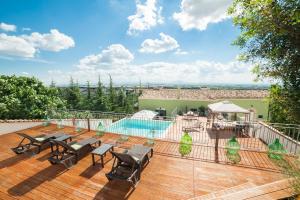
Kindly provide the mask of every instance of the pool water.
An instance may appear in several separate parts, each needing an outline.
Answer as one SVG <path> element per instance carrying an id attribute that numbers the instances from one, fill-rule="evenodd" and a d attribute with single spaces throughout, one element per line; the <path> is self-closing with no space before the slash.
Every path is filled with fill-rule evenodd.
<path id="1" fill-rule="evenodd" d="M 108 132 L 127 135 L 136 136 L 138 136 L 150 138 L 162 138 L 168 128 L 171 124 L 172 122 L 170 121 L 152 120 L 136 119 L 126 118 L 118 121 L 109 126 L 107 130 L 106 131 Z"/>

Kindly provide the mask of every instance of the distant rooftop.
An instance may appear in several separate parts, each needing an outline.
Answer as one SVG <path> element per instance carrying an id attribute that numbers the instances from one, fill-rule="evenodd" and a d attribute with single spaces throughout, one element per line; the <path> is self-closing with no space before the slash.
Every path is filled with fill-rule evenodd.
<path id="1" fill-rule="evenodd" d="M 221 90 L 199 89 L 143 89 L 142 96 L 139 98 L 144 99 L 171 99 L 194 100 L 208 100 L 229 99 L 262 99 L 268 96 L 270 91 L 266 90 Z"/>

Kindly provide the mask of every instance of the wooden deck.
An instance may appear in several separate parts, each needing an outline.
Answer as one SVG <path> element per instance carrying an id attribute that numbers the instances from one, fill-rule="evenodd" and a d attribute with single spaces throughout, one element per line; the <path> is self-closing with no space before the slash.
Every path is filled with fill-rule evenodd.
<path id="1" fill-rule="evenodd" d="M 224 123 L 225 127 L 218 131 L 213 130 L 208 122 L 206 117 L 190 117 L 190 121 L 188 117 L 177 116 L 173 123 L 167 130 L 165 135 L 161 138 L 170 141 L 179 142 L 181 138 L 184 133 L 183 129 L 187 129 L 189 133 L 192 138 L 194 144 L 209 146 L 215 147 L 216 135 L 218 132 L 218 139 L 219 147 L 225 147 L 227 141 L 234 135 L 236 136 L 238 141 L 241 146 L 241 149 L 251 150 L 263 152 L 267 152 L 267 146 L 258 138 L 250 137 L 245 134 L 238 133 L 237 131 L 234 131 L 234 126 L 230 125 L 230 122 Z"/>
<path id="2" fill-rule="evenodd" d="M 251 163 L 264 163 L 264 165 L 270 165 L 270 163 L 264 155 L 255 154 L 255 152 L 242 152 L 242 156 L 244 164 L 248 160 L 252 160 L 247 167 L 219 164 L 212 162 L 204 162 L 203 160 L 213 161 L 215 158 L 211 147 L 198 146 L 194 148 L 192 153 L 186 158 L 181 158 L 178 154 L 178 144 L 159 141 L 156 142 L 154 148 L 154 156 L 151 160 L 150 164 L 144 169 L 141 179 L 135 190 L 131 189 L 129 184 L 121 182 L 108 182 L 104 174 L 110 170 L 112 163 L 110 155 L 105 158 L 105 167 L 101 169 L 101 165 L 92 166 L 91 155 L 87 155 L 76 165 L 69 170 L 60 165 L 51 165 L 47 160 L 49 153 L 49 149 L 44 150 L 39 154 L 32 157 L 25 155 L 16 155 L 9 149 L 17 144 L 20 140 L 16 134 L 12 133 L 0 136 L 0 199 L 106 199 L 110 200 L 129 199 L 191 199 L 199 196 L 232 188 L 249 187 L 255 187 L 281 180 L 283 178 L 280 173 L 262 169 L 256 166 L 250 167 Z M 29 134 L 34 135 L 44 132 L 52 132 L 56 130 L 55 126 L 49 127 L 37 127 L 22 131 Z M 117 151 L 121 151 L 135 143 L 145 143 L 145 140 L 141 138 L 130 138 L 128 142 L 124 143 L 118 145 Z M 114 143 L 120 137 L 117 135 L 107 134 L 100 139 L 105 143 Z M 80 139 L 95 136 L 95 132 L 87 132 L 77 137 Z M 226 163 L 226 159 L 222 158 L 224 154 L 220 149 L 219 156 L 220 163 Z M 63 131 L 74 135 L 73 128 L 64 128 Z"/>

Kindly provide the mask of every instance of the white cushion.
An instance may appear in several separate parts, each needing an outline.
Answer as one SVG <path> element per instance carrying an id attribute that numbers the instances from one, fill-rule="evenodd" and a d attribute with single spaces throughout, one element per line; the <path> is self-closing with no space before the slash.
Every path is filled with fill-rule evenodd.
<path id="1" fill-rule="evenodd" d="M 75 144 L 71 145 L 72 148 L 76 150 L 80 149 L 80 148 L 83 146 L 78 144 Z"/>
<path id="2" fill-rule="evenodd" d="M 34 139 L 38 140 L 37 141 L 41 142 L 45 140 L 46 139 L 42 137 L 38 137 Z"/>

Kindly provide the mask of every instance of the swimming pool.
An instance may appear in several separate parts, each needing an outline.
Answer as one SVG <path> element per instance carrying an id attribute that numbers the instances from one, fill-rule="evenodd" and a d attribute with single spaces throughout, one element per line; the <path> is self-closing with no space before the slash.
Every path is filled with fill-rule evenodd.
<path id="1" fill-rule="evenodd" d="M 162 138 L 168 128 L 171 124 L 172 122 L 170 121 L 152 120 L 124 118 L 114 123 L 108 127 L 106 131 L 108 132 L 127 135 L 136 136 L 138 136 L 150 138 Z"/>

